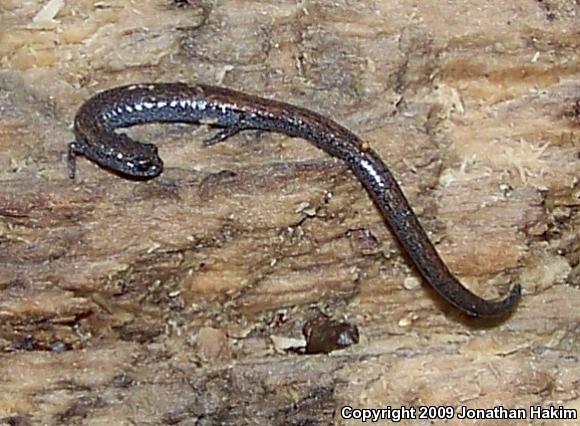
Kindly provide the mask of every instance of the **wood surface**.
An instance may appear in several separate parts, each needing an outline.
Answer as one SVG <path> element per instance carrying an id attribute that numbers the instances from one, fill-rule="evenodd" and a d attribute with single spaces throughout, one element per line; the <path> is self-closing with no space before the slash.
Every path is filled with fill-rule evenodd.
<path id="1" fill-rule="evenodd" d="M 9 425 L 291 425 L 362 424 L 341 418 L 341 407 L 464 406 L 471 408 L 561 406 L 580 411 L 580 5 L 577 0 L 523 1 L 237 1 L 5 1 L 0 6 L 0 419 Z M 203 149 L 201 142 L 211 129 L 179 125 L 150 125 L 128 130 L 134 137 L 158 144 L 166 166 L 163 176 L 147 182 L 126 181 L 80 158 L 76 181 L 67 178 L 64 159 L 76 108 L 97 91 L 117 85 L 152 81 L 182 81 L 220 85 L 304 106 L 335 119 L 368 141 L 388 163 L 450 268 L 478 295 L 497 298 L 514 282 L 523 283 L 523 300 L 514 314 L 501 322 L 468 319 L 437 298 L 409 265 L 367 194 L 346 167 L 304 141 L 268 133 L 246 132 L 223 144 Z M 284 342 L 302 342 L 302 325 L 320 312 L 358 325 L 362 341 L 347 349 L 317 356 L 284 352 Z M 399 424 L 491 425 L 489 420 L 466 421 L 455 418 L 443 421 L 407 420 Z M 577 421 L 526 420 L 508 424 L 574 425 Z"/>

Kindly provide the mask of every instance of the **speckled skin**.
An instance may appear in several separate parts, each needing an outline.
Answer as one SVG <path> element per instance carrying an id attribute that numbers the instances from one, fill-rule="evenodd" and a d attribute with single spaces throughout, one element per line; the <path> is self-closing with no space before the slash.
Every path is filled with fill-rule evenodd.
<path id="1" fill-rule="evenodd" d="M 114 129 L 154 122 L 181 122 L 195 124 L 207 124 L 223 129 L 203 143 L 210 145 L 223 141 L 242 130 L 255 129 L 276 132 L 305 139 L 329 154 L 344 161 L 358 178 L 375 202 L 406 253 L 422 276 L 445 300 L 468 315 L 476 317 L 492 317 L 504 315 L 516 307 L 521 295 L 520 284 L 514 285 L 508 295 L 502 299 L 493 301 L 483 299 L 472 293 L 454 277 L 443 262 L 422 227 L 398 184 L 379 156 L 357 136 L 339 124 L 312 111 L 285 103 L 270 100 L 219 87 L 173 83 L 156 83 L 118 87 L 97 94 L 82 105 L 75 118 L 74 128 L 76 140 L 69 144 L 69 175 L 74 179 L 76 155 L 82 155 L 104 167 L 124 176 L 144 179 L 153 178 L 162 172 L 163 164 L 154 145 L 135 141 L 123 134 L 116 134 Z"/>

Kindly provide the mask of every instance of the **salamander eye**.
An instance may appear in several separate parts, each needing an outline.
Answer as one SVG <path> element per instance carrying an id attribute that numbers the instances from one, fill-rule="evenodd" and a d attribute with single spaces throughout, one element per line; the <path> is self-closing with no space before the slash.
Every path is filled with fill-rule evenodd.
<path id="1" fill-rule="evenodd" d="M 125 173 L 131 176 L 140 177 L 148 177 L 150 178 L 158 176 L 163 170 L 163 163 L 159 158 L 149 159 L 133 159 L 124 163 Z"/>
<path id="2" fill-rule="evenodd" d="M 134 162 L 135 166 L 135 170 L 139 172 L 144 172 L 153 171 L 158 167 L 155 163 L 148 159 L 143 159 Z"/>

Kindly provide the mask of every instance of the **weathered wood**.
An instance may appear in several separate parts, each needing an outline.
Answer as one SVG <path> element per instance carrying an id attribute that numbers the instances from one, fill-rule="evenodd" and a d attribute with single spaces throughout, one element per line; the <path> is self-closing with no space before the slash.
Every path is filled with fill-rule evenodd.
<path id="1" fill-rule="evenodd" d="M 9 424 L 84 424 L 360 424 L 340 417 L 341 406 L 366 407 L 433 405 L 480 408 L 560 405 L 578 410 L 580 242 L 579 188 L 580 8 L 577 1 L 507 2 L 314 1 L 110 2 L 4 2 L 0 7 L 0 181 L 0 416 Z M 502 323 L 468 320 L 441 301 L 412 271 L 366 193 L 347 168 L 303 141 L 271 134 L 245 133 L 224 144 L 204 149 L 199 141 L 211 130 L 186 126 L 147 126 L 130 130 L 138 139 L 158 143 L 167 170 L 150 182 L 125 181 L 80 158 L 77 181 L 67 179 L 64 158 L 72 118 L 79 104 L 98 90 L 134 81 L 178 81 L 218 84 L 305 106 L 336 119 L 370 142 L 392 168 L 449 266 L 474 291 L 489 298 L 500 295 L 513 280 L 522 282 L 525 294 L 517 311 Z M 362 341 L 352 348 L 326 355 L 283 353 L 279 338 L 302 339 L 301 326 L 319 310 L 358 325 Z M 453 418 L 447 424 L 492 424 L 487 420 L 468 422 Z M 410 420 L 405 424 L 432 424 L 426 420 Z"/>

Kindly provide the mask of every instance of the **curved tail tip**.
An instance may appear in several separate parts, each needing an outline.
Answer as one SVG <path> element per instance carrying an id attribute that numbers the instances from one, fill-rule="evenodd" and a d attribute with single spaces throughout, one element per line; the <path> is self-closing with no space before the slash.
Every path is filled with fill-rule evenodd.
<path id="1" fill-rule="evenodd" d="M 518 283 L 513 286 L 504 298 L 494 301 L 486 301 L 482 306 L 476 307 L 471 311 L 467 312 L 471 317 L 488 318 L 501 317 L 513 311 L 520 301 L 522 289 L 521 285 Z"/>

